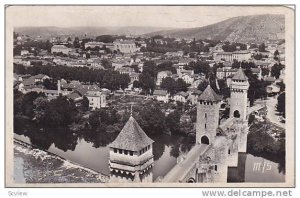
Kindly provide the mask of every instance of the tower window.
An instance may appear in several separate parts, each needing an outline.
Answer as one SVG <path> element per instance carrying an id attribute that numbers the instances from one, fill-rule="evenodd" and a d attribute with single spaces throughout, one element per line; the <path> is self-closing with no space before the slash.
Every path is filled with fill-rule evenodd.
<path id="1" fill-rule="evenodd" d="M 130 155 L 133 156 L 133 151 L 129 151 Z"/>
<path id="2" fill-rule="evenodd" d="M 204 126 L 205 126 L 205 130 L 207 127 L 206 126 L 206 122 Z"/>
<path id="3" fill-rule="evenodd" d="M 128 155 L 128 151 L 126 150 L 124 150 L 124 154 L 127 155 Z"/>
<path id="4" fill-rule="evenodd" d="M 217 165 L 215 165 L 215 171 L 217 171 Z"/>
<path id="5" fill-rule="evenodd" d="M 205 113 L 205 118 L 207 118 L 207 113 Z"/>
<path id="6" fill-rule="evenodd" d="M 114 153 L 117 153 L 117 149 L 115 147 L 114 149 Z"/>
<path id="7" fill-rule="evenodd" d="M 122 149 L 119 149 L 119 154 L 122 154 Z"/>
<path id="8" fill-rule="evenodd" d="M 231 152 L 229 148 L 228 150 L 228 154 L 232 153 Z"/>

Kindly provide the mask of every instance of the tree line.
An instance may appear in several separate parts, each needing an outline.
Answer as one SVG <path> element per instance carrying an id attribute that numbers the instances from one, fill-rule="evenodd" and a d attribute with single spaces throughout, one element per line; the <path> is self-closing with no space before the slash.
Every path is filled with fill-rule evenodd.
<path id="1" fill-rule="evenodd" d="M 86 83 L 94 84 L 93 83 L 97 84 L 101 87 L 109 89 L 113 91 L 115 90 L 127 88 L 130 82 L 130 78 L 128 74 L 120 74 L 119 72 L 111 70 L 107 70 L 97 69 L 85 67 L 78 67 L 56 66 L 47 65 L 45 66 L 38 65 L 31 67 L 26 67 L 22 65 L 18 64 L 14 64 L 14 73 L 19 74 L 29 74 L 31 75 L 44 74 L 56 80 L 60 79 L 64 79 L 68 81 L 75 80 Z"/>

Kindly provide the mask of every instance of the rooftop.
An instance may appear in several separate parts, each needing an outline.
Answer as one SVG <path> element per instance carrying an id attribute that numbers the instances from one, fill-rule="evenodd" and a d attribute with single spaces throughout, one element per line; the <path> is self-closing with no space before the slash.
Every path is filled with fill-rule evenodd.
<path id="1" fill-rule="evenodd" d="M 222 97 L 220 95 L 216 94 L 214 90 L 212 89 L 210 85 L 207 86 L 207 87 L 199 97 L 198 100 L 210 101 L 214 102 L 215 101 L 220 101 Z"/>
<path id="2" fill-rule="evenodd" d="M 244 73 L 242 69 L 243 68 L 239 68 L 237 72 L 235 74 L 232 79 L 235 80 L 240 80 L 247 81 L 248 79 L 246 75 Z"/>
<path id="3" fill-rule="evenodd" d="M 109 147 L 133 151 L 138 151 L 153 143 L 154 141 L 146 135 L 146 134 L 133 117 L 131 116 L 117 137 L 109 146 Z"/>

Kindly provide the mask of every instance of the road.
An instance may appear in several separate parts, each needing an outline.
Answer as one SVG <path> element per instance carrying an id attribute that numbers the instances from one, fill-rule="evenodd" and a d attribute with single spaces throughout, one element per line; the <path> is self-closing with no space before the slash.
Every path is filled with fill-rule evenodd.
<path id="1" fill-rule="evenodd" d="M 280 116 L 276 115 L 277 111 L 276 112 L 277 97 L 271 97 L 266 100 L 266 105 L 268 110 L 267 115 L 267 117 L 270 121 L 271 122 L 276 124 L 283 128 L 285 128 L 285 124 L 280 122 Z"/>
<path id="2" fill-rule="evenodd" d="M 201 144 L 196 144 L 191 150 L 183 161 L 176 164 L 170 172 L 163 178 L 163 182 L 168 183 L 173 182 L 177 182 L 181 180 L 189 171 L 193 166 L 195 163 L 199 161 L 199 156 L 203 155 L 207 150 L 209 147 L 209 145 L 203 145 L 205 144 L 199 145 Z"/>

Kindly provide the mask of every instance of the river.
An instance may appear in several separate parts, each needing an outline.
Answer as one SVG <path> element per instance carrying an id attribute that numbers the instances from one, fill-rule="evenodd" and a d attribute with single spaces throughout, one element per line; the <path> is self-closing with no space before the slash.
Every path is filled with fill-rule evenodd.
<path id="1" fill-rule="evenodd" d="M 239 159 L 238 168 L 229 168 L 228 173 L 228 182 L 285 182 L 285 177 L 284 172 L 280 171 L 279 164 L 263 158 L 261 157 L 256 157 L 250 154 L 239 154 Z M 56 154 L 66 159 L 107 175 L 109 175 L 109 169 L 108 164 L 109 156 L 108 147 L 102 146 L 96 148 L 93 143 L 87 142 L 83 139 L 78 139 L 74 149 L 69 150 L 59 149 L 53 142 L 47 150 L 52 153 Z M 176 163 L 176 158 L 178 154 L 178 136 L 160 135 L 153 138 L 155 141 L 153 148 L 154 158 L 155 162 L 153 170 L 153 180 L 162 175 L 162 177 L 168 173 Z M 15 138 L 30 144 L 32 143 L 29 137 L 22 135 L 14 134 Z"/>

